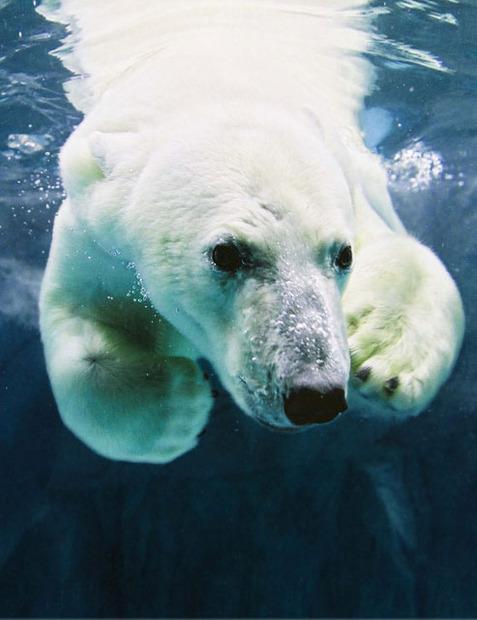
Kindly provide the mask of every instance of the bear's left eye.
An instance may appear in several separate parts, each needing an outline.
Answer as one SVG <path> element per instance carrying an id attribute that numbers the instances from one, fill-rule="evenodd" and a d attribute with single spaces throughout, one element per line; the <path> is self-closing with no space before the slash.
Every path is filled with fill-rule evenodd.
<path id="1" fill-rule="evenodd" d="M 212 249 L 211 254 L 212 261 L 216 267 L 222 271 L 231 272 L 237 271 L 243 264 L 243 257 L 241 251 L 233 241 L 224 242 L 226 241 L 217 243 Z"/>
<path id="2" fill-rule="evenodd" d="M 352 249 L 350 245 L 346 245 L 341 248 L 335 261 L 336 266 L 341 270 L 346 270 L 350 268 L 353 260 L 353 256 Z"/>

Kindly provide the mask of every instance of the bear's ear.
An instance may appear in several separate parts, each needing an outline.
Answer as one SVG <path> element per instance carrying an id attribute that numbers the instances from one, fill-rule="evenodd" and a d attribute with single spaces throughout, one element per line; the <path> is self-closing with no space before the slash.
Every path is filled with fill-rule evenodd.
<path id="1" fill-rule="evenodd" d="M 126 163 L 134 151 L 134 143 L 137 139 L 137 135 L 132 132 L 120 132 L 108 133 L 96 131 L 86 136 L 79 135 L 74 133 L 62 149 L 60 163 L 63 180 L 67 193 L 71 196 L 83 194 L 93 184 L 114 174 L 122 165 Z"/>
<path id="2" fill-rule="evenodd" d="M 104 176 L 108 176 L 114 173 L 117 168 L 126 162 L 131 158 L 131 154 L 136 152 L 137 134 L 133 132 L 107 132 L 94 131 L 88 138 L 88 142 L 91 153 L 95 161 L 100 168 Z"/>

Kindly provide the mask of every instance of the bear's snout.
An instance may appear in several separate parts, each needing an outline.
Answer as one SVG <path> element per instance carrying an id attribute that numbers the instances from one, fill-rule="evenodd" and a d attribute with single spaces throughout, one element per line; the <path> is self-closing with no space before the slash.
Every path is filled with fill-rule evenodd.
<path id="1" fill-rule="evenodd" d="M 319 424 L 331 421 L 347 409 L 347 404 L 344 390 L 340 388 L 333 388 L 325 392 L 320 391 L 311 387 L 301 387 L 292 389 L 288 395 L 284 397 L 284 410 L 287 417 L 293 424 L 300 426 L 311 424 Z"/>

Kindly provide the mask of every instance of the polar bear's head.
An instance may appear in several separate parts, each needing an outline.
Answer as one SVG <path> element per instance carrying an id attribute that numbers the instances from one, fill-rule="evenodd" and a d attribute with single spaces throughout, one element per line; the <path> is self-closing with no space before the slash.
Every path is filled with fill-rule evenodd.
<path id="1" fill-rule="evenodd" d="M 301 121 L 272 113 L 242 112 L 237 115 L 186 124 L 177 123 L 177 128 L 155 140 L 150 135 L 147 160 L 121 213 L 121 230 L 151 300 L 159 312 L 196 346 L 198 352 L 212 363 L 221 380 L 242 409 L 262 423 L 277 429 L 291 429 L 330 420 L 346 408 L 346 390 L 350 363 L 340 296 L 352 263 L 353 211 L 349 187 L 342 169 L 319 130 L 304 115 Z"/>

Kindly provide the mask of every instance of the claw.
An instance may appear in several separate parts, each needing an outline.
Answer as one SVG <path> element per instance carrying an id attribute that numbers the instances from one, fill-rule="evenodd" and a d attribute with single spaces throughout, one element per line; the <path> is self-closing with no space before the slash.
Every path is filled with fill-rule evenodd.
<path id="1" fill-rule="evenodd" d="M 398 376 L 395 376 L 391 378 L 384 382 L 384 390 L 388 395 L 392 395 L 395 392 L 399 385 L 399 380 Z"/>
<path id="2" fill-rule="evenodd" d="M 371 369 L 369 366 L 365 366 L 361 368 L 355 373 L 355 377 L 363 382 L 363 383 L 366 382 L 369 377 L 371 373 Z"/>

